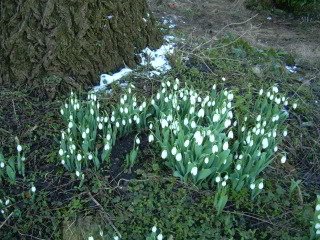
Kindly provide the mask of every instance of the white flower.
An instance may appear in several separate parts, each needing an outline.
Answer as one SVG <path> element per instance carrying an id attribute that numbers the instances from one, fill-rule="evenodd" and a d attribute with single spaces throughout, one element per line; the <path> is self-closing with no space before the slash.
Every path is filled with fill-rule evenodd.
<path id="1" fill-rule="evenodd" d="M 36 191 L 36 187 L 34 186 L 32 186 L 31 191 L 34 193 Z"/>
<path id="2" fill-rule="evenodd" d="M 283 165 L 286 161 L 286 156 L 284 156 L 286 155 L 282 156 L 281 160 L 280 160 Z"/>
<path id="3" fill-rule="evenodd" d="M 152 232 L 155 233 L 156 233 L 157 229 L 157 227 L 155 226 L 152 227 Z"/>
<path id="4" fill-rule="evenodd" d="M 231 101 L 233 100 L 234 96 L 231 92 L 229 95 L 228 93 L 228 100 Z"/>
<path id="5" fill-rule="evenodd" d="M 253 183 L 251 184 L 250 185 L 250 189 L 253 190 L 255 189 L 255 184 Z"/>
<path id="6" fill-rule="evenodd" d="M 193 167 L 191 170 L 191 174 L 195 176 L 196 176 L 198 172 L 198 168 L 197 167 Z"/>
<path id="7" fill-rule="evenodd" d="M 215 180 L 218 184 L 221 180 L 221 177 L 219 176 L 218 175 L 215 179 Z"/>
<path id="8" fill-rule="evenodd" d="M 260 182 L 258 186 L 258 187 L 260 190 L 263 189 L 264 185 L 263 182 Z"/>
<path id="9" fill-rule="evenodd" d="M 319 204 L 317 205 L 316 206 L 316 211 L 320 211 L 320 204 Z"/>
<path id="10" fill-rule="evenodd" d="M 227 128 L 230 126 L 231 126 L 231 121 L 232 120 L 228 119 L 224 122 L 224 127 Z"/>
<path id="11" fill-rule="evenodd" d="M 139 146 L 140 143 L 140 139 L 137 137 L 135 141 L 137 145 L 138 144 Z"/>
<path id="12" fill-rule="evenodd" d="M 110 149 L 110 146 L 108 142 L 106 145 L 105 143 L 104 150 L 106 151 Z"/>
<path id="13" fill-rule="evenodd" d="M 204 161 L 206 165 L 207 164 L 209 163 L 209 158 L 207 156 Z"/>
<path id="14" fill-rule="evenodd" d="M 107 134 L 106 138 L 109 142 L 111 138 L 111 135 L 109 134 Z"/>
<path id="15" fill-rule="evenodd" d="M 224 151 L 228 150 L 229 146 L 228 142 L 225 142 L 223 145 L 223 149 Z"/>
<path id="16" fill-rule="evenodd" d="M 63 161 L 62 159 L 61 164 L 64 165 L 65 163 L 64 159 Z"/>
<path id="17" fill-rule="evenodd" d="M 197 127 L 196 123 L 194 122 L 196 121 L 192 121 L 191 124 L 191 128 L 193 128 L 193 129 Z"/>
<path id="18" fill-rule="evenodd" d="M 190 142 L 188 139 L 184 142 L 184 147 L 187 148 L 189 146 Z"/>
<path id="19" fill-rule="evenodd" d="M 285 131 L 284 129 L 283 136 L 286 137 L 288 133 L 286 129 Z"/>
<path id="20" fill-rule="evenodd" d="M 320 223 L 317 223 L 315 226 L 316 229 L 319 229 L 320 227 Z"/>
<path id="21" fill-rule="evenodd" d="M 275 86 L 273 86 L 272 91 L 276 93 L 278 93 L 278 88 Z"/>
<path id="22" fill-rule="evenodd" d="M 157 240 L 163 240 L 163 236 L 164 235 L 160 234 L 157 236 Z"/>
<path id="23" fill-rule="evenodd" d="M 93 155 L 90 153 L 89 152 L 88 159 L 91 160 L 93 159 Z"/>
<path id="24" fill-rule="evenodd" d="M 10 201 L 8 198 L 5 202 L 5 205 L 9 205 Z"/>
<path id="25" fill-rule="evenodd" d="M 296 109 L 297 107 L 297 103 L 294 103 L 293 105 L 293 109 Z"/>
<path id="26" fill-rule="evenodd" d="M 89 114 L 94 115 L 94 111 L 91 107 L 90 112 L 91 113 Z"/>
<path id="27" fill-rule="evenodd" d="M 198 113 L 198 117 L 200 118 L 204 117 L 205 114 L 204 109 L 201 108 Z"/>
<path id="28" fill-rule="evenodd" d="M 203 141 L 203 137 L 200 132 L 201 131 L 196 131 L 194 135 L 195 141 L 198 145 L 201 145 Z"/>
<path id="29" fill-rule="evenodd" d="M 164 159 L 168 158 L 167 157 L 167 150 L 163 150 L 161 154 L 161 158 Z"/>
<path id="30" fill-rule="evenodd" d="M 119 237 L 118 236 L 114 236 L 114 240 L 119 240 Z"/>
<path id="31" fill-rule="evenodd" d="M 233 139 L 234 135 L 232 129 L 228 134 L 228 138 L 231 139 Z"/>
<path id="32" fill-rule="evenodd" d="M 223 181 L 222 184 L 223 187 L 227 186 L 226 185 L 226 181 Z"/>
<path id="33" fill-rule="evenodd" d="M 63 156 L 64 152 L 63 149 L 60 149 L 59 151 L 59 155 L 62 156 Z"/>
<path id="34" fill-rule="evenodd" d="M 64 110 L 62 108 L 60 111 L 61 115 L 64 115 Z"/>
<path id="35" fill-rule="evenodd" d="M 161 126 L 163 128 L 168 127 L 168 123 L 167 120 L 163 119 L 160 120 Z"/>
<path id="36" fill-rule="evenodd" d="M 176 155 L 176 159 L 178 162 L 182 160 L 182 154 L 181 153 L 177 153 Z"/>
<path id="37" fill-rule="evenodd" d="M 86 128 L 86 132 L 88 135 L 90 131 L 89 128 Z"/>
<path id="38" fill-rule="evenodd" d="M 263 93 L 263 89 L 260 89 L 259 93 L 260 97 Z"/>
<path id="39" fill-rule="evenodd" d="M 81 154 L 77 154 L 77 160 L 80 161 L 81 161 L 82 158 Z"/>
<path id="40" fill-rule="evenodd" d="M 184 121 L 184 125 L 187 126 L 189 122 L 187 118 L 185 118 Z"/>
<path id="41" fill-rule="evenodd" d="M 177 153 L 177 148 L 175 147 L 173 147 L 171 151 L 171 154 L 175 156 Z"/>
<path id="42" fill-rule="evenodd" d="M 216 145 L 215 144 L 212 148 L 212 153 L 214 154 L 218 152 L 218 146 Z"/>
<path id="43" fill-rule="evenodd" d="M 261 121 L 261 115 L 258 115 L 256 120 L 257 122 Z"/>
<path id="44" fill-rule="evenodd" d="M 242 133 L 243 132 L 245 131 L 245 127 L 244 125 L 241 129 Z"/>
<path id="45" fill-rule="evenodd" d="M 265 137 L 262 141 L 262 148 L 265 149 L 269 146 L 268 139 L 266 138 Z"/>
<path id="46" fill-rule="evenodd" d="M 194 107 L 191 107 L 189 111 L 189 114 L 192 115 L 194 113 L 195 109 Z"/>
<path id="47" fill-rule="evenodd" d="M 91 236 L 87 238 L 89 239 L 87 240 L 93 240 L 95 239 Z"/>
<path id="48" fill-rule="evenodd" d="M 116 122 L 116 127 L 119 128 L 120 126 L 119 122 Z"/>
<path id="49" fill-rule="evenodd" d="M 209 136 L 209 140 L 212 144 L 215 140 L 215 138 L 214 134 L 212 134 Z"/>
<path id="50" fill-rule="evenodd" d="M 1 162 L 0 165 L 1 168 L 4 168 L 5 165 L 4 162 Z"/>
<path id="51" fill-rule="evenodd" d="M 236 169 L 236 170 L 240 171 L 238 170 L 241 170 L 241 165 L 239 164 L 237 164 Z"/>
<path id="52" fill-rule="evenodd" d="M 125 126 L 126 124 L 126 122 L 124 118 L 122 121 L 122 125 Z"/>
<path id="53" fill-rule="evenodd" d="M 79 177 L 80 176 L 80 172 L 78 171 L 76 171 L 76 176 Z"/>
<path id="54" fill-rule="evenodd" d="M 226 81 L 226 78 L 224 77 L 222 77 L 222 81 Z"/>
<path id="55" fill-rule="evenodd" d="M 220 119 L 220 115 L 218 114 L 214 114 L 212 121 L 214 122 L 218 122 Z"/>
<path id="56" fill-rule="evenodd" d="M 20 152 L 22 151 L 22 146 L 21 145 L 17 145 L 17 151 Z"/>
<path id="57" fill-rule="evenodd" d="M 86 137 L 86 132 L 83 132 L 82 134 L 82 138 L 85 139 Z"/>
<path id="58" fill-rule="evenodd" d="M 274 152 L 277 152 L 278 151 L 278 147 L 276 145 L 274 148 Z"/>
<path id="59" fill-rule="evenodd" d="M 154 137 L 151 133 L 148 138 L 148 140 L 150 143 L 154 141 Z"/>

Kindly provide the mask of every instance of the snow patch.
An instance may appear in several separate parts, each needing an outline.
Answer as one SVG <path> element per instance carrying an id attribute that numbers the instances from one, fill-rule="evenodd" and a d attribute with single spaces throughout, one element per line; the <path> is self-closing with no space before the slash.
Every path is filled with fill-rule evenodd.
<path id="1" fill-rule="evenodd" d="M 116 81 L 117 81 L 126 76 L 133 71 L 132 69 L 125 67 L 127 68 L 124 68 L 120 71 L 111 75 L 107 74 L 102 74 L 100 77 L 100 85 L 95 87 L 94 88 L 95 91 L 101 90 L 105 88 L 108 85 Z"/>
<path id="2" fill-rule="evenodd" d="M 165 25 L 170 29 L 172 29 L 176 27 L 177 25 L 175 24 L 173 19 L 169 18 L 162 17 L 162 23 Z"/>
<path id="3" fill-rule="evenodd" d="M 296 65 L 293 65 L 289 66 L 291 65 L 287 65 L 285 66 L 287 70 L 291 73 L 297 73 L 299 69 L 298 68 Z"/>

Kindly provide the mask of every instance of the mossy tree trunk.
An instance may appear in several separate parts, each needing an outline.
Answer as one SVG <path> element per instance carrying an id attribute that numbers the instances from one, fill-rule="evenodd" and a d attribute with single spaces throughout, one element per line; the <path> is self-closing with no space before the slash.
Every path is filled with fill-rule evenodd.
<path id="1" fill-rule="evenodd" d="M 15 0 L 1 0 L 0 35 L 0 85 L 5 86 L 15 86 L 40 83 L 45 79 L 62 79 L 69 84 L 78 85 L 93 85 L 99 83 L 99 75 L 117 70 L 125 65 L 132 67 L 138 62 L 134 55 L 147 46 L 158 47 L 161 43 L 161 35 L 155 25 L 155 21 L 147 6 L 146 0 Z"/>

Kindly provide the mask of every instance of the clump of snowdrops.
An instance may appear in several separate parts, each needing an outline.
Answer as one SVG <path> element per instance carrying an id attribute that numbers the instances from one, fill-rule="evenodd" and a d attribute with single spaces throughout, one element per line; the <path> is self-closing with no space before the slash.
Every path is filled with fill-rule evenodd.
<path id="1" fill-rule="evenodd" d="M 9 157 L 5 157 L 3 153 L 0 148 L 0 185 L 9 187 L 15 187 L 18 183 L 18 179 L 20 183 L 26 181 L 25 170 L 25 159 L 26 161 L 25 152 L 23 147 L 19 141 L 16 137 L 16 143 L 17 143 L 16 147 L 17 155 Z M 6 194 L 5 187 L 0 190 L 0 214 L 6 216 L 12 213 L 12 208 L 14 208 L 15 199 L 14 197 L 10 197 Z M 29 191 L 33 200 L 36 189 L 32 182 Z"/>
<path id="2" fill-rule="evenodd" d="M 320 235 L 320 195 L 318 195 L 317 198 L 317 204 L 315 208 L 314 218 L 312 222 L 312 226 L 310 231 L 311 233 L 311 239 L 318 239 Z"/>
<path id="3" fill-rule="evenodd" d="M 136 97 L 132 93 L 132 85 L 127 89 L 127 93 L 122 96 L 119 104 L 115 106 L 108 112 L 102 110 L 99 102 L 95 93 L 89 94 L 87 101 L 79 100 L 76 94 L 72 93 L 70 97 L 60 110 L 61 114 L 67 125 L 67 129 L 61 133 L 61 137 L 59 153 L 62 165 L 69 171 L 75 172 L 76 176 L 81 179 L 84 179 L 84 175 L 83 170 L 89 167 L 93 167 L 98 170 L 104 162 L 110 164 L 110 155 L 117 138 L 119 138 L 133 131 L 134 129 L 138 131 L 146 126 L 147 102 L 138 103 Z M 138 149 L 136 147 L 127 158 L 127 167 L 130 168 L 134 164 Z M 139 145 L 140 141 L 138 137 L 135 140 L 136 145 Z"/>
<path id="4" fill-rule="evenodd" d="M 67 124 L 67 130 L 62 132 L 60 153 L 61 163 L 70 171 L 74 171 L 79 178 L 84 178 L 83 169 L 93 165 L 97 170 L 103 162 L 109 163 L 111 150 L 117 138 L 134 131 L 139 133 L 143 130 L 148 129 L 149 133 L 148 139 L 150 144 L 154 144 L 160 147 L 161 151 L 160 157 L 173 172 L 173 175 L 186 182 L 190 181 L 199 186 L 217 190 L 215 205 L 220 212 L 228 199 L 227 193 L 229 188 L 239 192 L 243 187 L 251 188 L 252 198 L 256 197 L 264 187 L 264 181 L 259 174 L 275 159 L 279 159 L 281 163 L 286 163 L 286 153 L 280 151 L 279 146 L 283 138 L 287 136 L 285 121 L 288 116 L 288 99 L 274 86 L 268 90 L 261 89 L 257 94 L 255 103 L 246 116 L 237 114 L 235 93 L 226 89 L 218 91 L 215 84 L 209 92 L 200 92 L 187 86 L 182 88 L 178 79 L 162 83 L 161 89 L 148 101 L 138 102 L 132 91 L 135 87 L 131 85 L 120 99 L 120 103 L 107 112 L 102 112 L 96 94 L 89 94 L 87 101 L 80 101 L 74 93 L 61 109 L 61 113 Z M 129 169 L 135 164 L 138 153 L 140 140 L 136 137 L 134 147 L 125 159 L 125 164 Z M 298 106 L 294 102 L 293 109 Z"/>

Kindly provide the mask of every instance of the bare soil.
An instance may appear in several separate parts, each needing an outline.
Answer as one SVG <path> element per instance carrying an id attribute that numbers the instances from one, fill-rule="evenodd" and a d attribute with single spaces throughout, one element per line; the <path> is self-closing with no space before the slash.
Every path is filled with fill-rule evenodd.
<path id="1" fill-rule="evenodd" d="M 246 9 L 244 4 L 244 0 L 237 0 L 235 1 L 225 0 L 148 0 L 156 17 L 160 18 L 164 17 L 172 19 L 176 25 L 176 30 L 181 31 L 187 35 L 196 37 L 203 36 L 206 40 L 211 38 L 214 40 L 220 36 L 231 33 L 242 37 L 255 46 L 276 48 L 290 53 L 295 59 L 295 63 L 305 69 L 312 70 L 312 74 L 319 74 L 320 68 L 320 21 L 309 21 L 307 17 L 302 17 L 296 18 L 284 13 L 278 14 L 271 14 L 267 12 L 257 12 Z"/>

